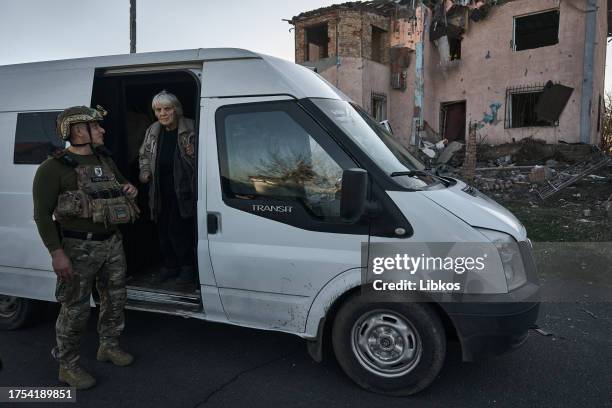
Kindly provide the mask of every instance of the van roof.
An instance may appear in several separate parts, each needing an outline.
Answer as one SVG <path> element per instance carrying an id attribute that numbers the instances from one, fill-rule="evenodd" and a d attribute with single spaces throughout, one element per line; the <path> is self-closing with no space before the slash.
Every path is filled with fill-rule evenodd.
<path id="1" fill-rule="evenodd" d="M 34 62 L 6 65 L 0 65 L 0 73 L 6 73 L 18 71 L 20 72 L 43 69 L 62 69 L 109 67 L 118 67 L 140 65 L 173 63 L 195 61 L 207 61 L 250 58 L 261 58 L 262 55 L 248 50 L 233 48 L 200 48 L 194 49 L 153 52 L 102 56 Z"/>
<path id="2" fill-rule="evenodd" d="M 307 68 L 282 59 L 238 48 L 209 48 L 106 56 L 38 62 L 0 66 L 0 88 L 7 97 L 5 101 L 0 100 L 0 111 L 39 110 L 49 110 L 79 104 L 88 105 L 91 97 L 91 85 L 95 73 L 110 69 L 141 68 L 145 71 L 156 65 L 177 65 L 177 70 L 183 62 L 183 68 L 193 63 L 202 63 L 202 97 L 226 97 L 285 94 L 296 98 L 317 97 L 336 99 L 349 99 L 322 78 Z M 64 91 L 60 94 L 56 93 L 59 88 Z"/>

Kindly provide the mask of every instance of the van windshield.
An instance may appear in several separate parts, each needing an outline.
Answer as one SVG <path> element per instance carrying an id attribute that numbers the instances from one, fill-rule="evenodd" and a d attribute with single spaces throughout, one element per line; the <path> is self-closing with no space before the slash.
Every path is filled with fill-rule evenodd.
<path id="1" fill-rule="evenodd" d="M 335 123 L 356 143 L 361 147 L 380 168 L 405 187 L 412 189 L 428 189 L 435 185 L 440 185 L 440 179 L 432 174 L 425 172 L 425 165 L 414 156 L 403 146 L 394 139 L 392 135 L 372 118 L 362 109 L 354 104 L 341 100 L 313 98 L 313 103 L 319 108 Z"/>

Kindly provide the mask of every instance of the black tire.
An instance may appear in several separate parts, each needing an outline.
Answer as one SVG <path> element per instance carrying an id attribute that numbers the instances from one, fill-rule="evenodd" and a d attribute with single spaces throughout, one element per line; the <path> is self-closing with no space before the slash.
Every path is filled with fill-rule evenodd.
<path id="1" fill-rule="evenodd" d="M 446 352 L 446 337 L 444 328 L 437 313 L 427 303 L 405 303 L 395 302 L 383 303 L 365 302 L 358 294 L 351 297 L 339 310 L 335 318 L 332 331 L 332 340 L 334 352 L 339 363 L 346 374 L 362 388 L 385 395 L 402 396 L 412 395 L 424 389 L 434 381 L 443 365 Z M 390 362 L 396 365 L 384 366 Z"/>
<path id="2" fill-rule="evenodd" d="M 39 319 L 43 311 L 44 303 L 40 301 L 24 298 L 4 295 L 0 295 L 0 330 L 14 330 L 35 322 Z"/>

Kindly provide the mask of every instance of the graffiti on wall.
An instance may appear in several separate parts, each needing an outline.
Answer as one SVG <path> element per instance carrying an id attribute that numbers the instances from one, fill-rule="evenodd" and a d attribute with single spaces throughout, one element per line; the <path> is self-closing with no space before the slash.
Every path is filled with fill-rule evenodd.
<path id="1" fill-rule="evenodd" d="M 498 102 L 493 102 L 495 103 L 490 104 L 489 109 L 490 107 L 490 112 L 484 112 L 483 115 L 482 123 L 485 124 L 493 125 L 493 126 L 497 125 L 500 121 L 498 118 L 498 112 L 502 105 L 502 104 Z"/>

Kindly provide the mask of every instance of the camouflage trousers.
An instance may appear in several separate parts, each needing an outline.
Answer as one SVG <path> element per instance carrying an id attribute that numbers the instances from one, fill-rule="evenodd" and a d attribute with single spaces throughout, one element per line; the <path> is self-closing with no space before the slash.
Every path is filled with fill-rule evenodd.
<path id="1" fill-rule="evenodd" d="M 64 237 L 62 244 L 65 253 L 71 259 L 73 275 L 70 280 L 57 279 L 56 297 L 61 306 L 56 325 L 56 338 L 57 344 L 52 353 L 62 366 L 71 367 L 78 362 L 80 340 L 86 328 L 90 312 L 90 298 L 94 281 L 100 297 L 100 308 L 97 328 L 101 345 L 118 346 L 118 338 L 124 327 L 124 308 L 127 296 L 125 285 L 125 276 L 126 264 L 121 235 L 117 233 L 107 240 L 101 241 L 90 241 Z"/>

